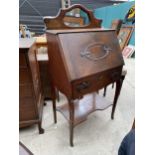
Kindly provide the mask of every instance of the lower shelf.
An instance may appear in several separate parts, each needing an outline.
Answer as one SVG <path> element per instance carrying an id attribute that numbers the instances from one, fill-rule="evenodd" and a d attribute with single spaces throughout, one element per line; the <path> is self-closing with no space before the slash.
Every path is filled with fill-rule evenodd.
<path id="1" fill-rule="evenodd" d="M 86 120 L 88 115 L 93 112 L 97 110 L 103 110 L 107 108 L 112 105 L 112 103 L 106 100 L 104 97 L 100 96 L 96 93 L 91 93 L 93 94 L 85 95 L 82 99 L 78 100 L 75 100 L 74 103 L 74 126 Z M 67 103 L 60 106 L 57 106 L 57 111 L 61 112 L 68 121 L 69 121 L 69 104 Z"/>

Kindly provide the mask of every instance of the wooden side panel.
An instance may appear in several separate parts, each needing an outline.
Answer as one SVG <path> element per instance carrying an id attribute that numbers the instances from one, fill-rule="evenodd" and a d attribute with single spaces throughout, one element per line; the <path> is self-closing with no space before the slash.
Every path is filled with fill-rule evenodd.
<path id="1" fill-rule="evenodd" d="M 47 37 L 48 50 L 49 62 L 49 70 L 51 79 L 56 87 L 63 93 L 68 96 L 70 96 L 72 95 L 71 90 L 71 86 L 69 80 L 69 76 L 67 75 L 67 71 L 65 66 L 64 63 L 63 56 L 61 55 L 61 51 L 59 45 L 57 35 L 53 35 L 53 34 L 46 33 Z"/>
<path id="2" fill-rule="evenodd" d="M 20 122 L 24 121 L 37 119 L 37 114 L 35 104 L 34 92 L 32 80 L 31 73 L 31 71 L 29 67 L 28 54 L 28 49 L 20 49 L 19 58 L 19 120 Z"/>
<path id="3" fill-rule="evenodd" d="M 27 98 L 29 97 L 25 98 L 20 98 L 19 103 L 20 101 L 19 110 L 19 120 L 22 121 L 32 120 L 37 119 L 35 108 L 34 101 L 32 97 Z"/>
<path id="4" fill-rule="evenodd" d="M 46 99 L 51 98 L 52 98 L 53 92 L 51 88 L 50 77 L 49 71 L 48 60 L 44 60 L 46 61 L 39 61 L 39 65 L 40 73 L 41 80 L 44 96 L 44 98 L 48 98 Z"/>
<path id="5" fill-rule="evenodd" d="M 36 57 L 36 53 L 35 52 L 36 46 L 32 46 L 29 51 L 28 55 L 29 59 L 29 63 L 31 71 L 32 79 L 34 87 L 35 97 L 37 103 L 39 103 L 39 99 L 42 94 L 41 93 L 41 84 L 40 80 L 39 67 L 38 62 Z"/>
<path id="6" fill-rule="evenodd" d="M 19 94 L 20 98 L 31 97 L 33 97 L 33 93 L 32 86 L 33 88 L 32 84 L 23 84 L 22 86 L 22 83 L 19 87 Z"/>
<path id="7" fill-rule="evenodd" d="M 27 68 L 26 57 L 27 56 L 23 53 L 20 53 L 19 56 L 19 64 L 20 68 Z"/>

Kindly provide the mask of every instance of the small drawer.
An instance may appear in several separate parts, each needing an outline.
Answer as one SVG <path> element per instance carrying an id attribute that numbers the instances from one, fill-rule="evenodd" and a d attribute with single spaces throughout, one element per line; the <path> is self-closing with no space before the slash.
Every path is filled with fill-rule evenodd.
<path id="1" fill-rule="evenodd" d="M 80 80 L 74 82 L 73 85 L 73 94 L 74 98 L 78 98 L 76 97 L 83 95 L 93 92 L 94 92 L 105 87 L 106 86 L 118 80 L 119 78 L 120 80 L 121 74 L 121 70 L 115 69 L 108 71 L 94 75 Z"/>
<path id="2" fill-rule="evenodd" d="M 100 74 L 96 77 L 96 81 L 98 81 L 98 83 L 102 82 L 103 83 L 104 81 L 105 85 L 107 85 L 118 80 L 119 78 L 120 80 L 121 72 L 117 70 L 112 70 L 114 71 L 109 71 L 102 74 Z"/>
<path id="3" fill-rule="evenodd" d="M 27 67 L 26 55 L 24 53 L 20 53 L 19 56 L 19 64 L 20 68 Z"/>
<path id="4" fill-rule="evenodd" d="M 19 78 L 20 84 L 24 84 L 33 83 L 31 81 L 31 77 L 28 69 L 21 69 L 20 67 L 19 72 Z"/>
<path id="5" fill-rule="evenodd" d="M 82 95 L 93 92 L 97 90 L 96 87 L 95 83 L 94 82 L 95 80 L 93 76 L 91 77 L 87 78 L 76 81 L 73 83 L 73 94 L 74 98 L 77 98 L 81 96 Z"/>

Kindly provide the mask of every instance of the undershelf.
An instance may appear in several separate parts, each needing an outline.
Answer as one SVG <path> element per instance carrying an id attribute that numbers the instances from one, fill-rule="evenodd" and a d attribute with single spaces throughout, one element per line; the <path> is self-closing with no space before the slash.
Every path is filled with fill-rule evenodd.
<path id="1" fill-rule="evenodd" d="M 91 93 L 93 94 L 85 95 L 82 99 L 78 100 L 75 100 L 74 103 L 74 126 L 86 120 L 88 115 L 93 112 L 97 110 L 103 110 L 107 108 L 112 105 L 112 103 L 106 100 L 104 97 L 100 96 L 96 93 Z M 60 106 L 57 106 L 56 110 L 63 114 L 65 118 L 69 121 L 69 104 L 67 103 Z"/>

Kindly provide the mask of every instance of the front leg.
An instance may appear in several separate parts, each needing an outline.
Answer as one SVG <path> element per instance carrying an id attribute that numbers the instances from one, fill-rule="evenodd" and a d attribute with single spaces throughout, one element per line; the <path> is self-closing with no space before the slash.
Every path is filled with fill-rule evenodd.
<path id="1" fill-rule="evenodd" d="M 55 87 L 54 87 L 52 83 L 51 88 L 51 95 L 53 108 L 53 111 L 54 123 L 57 123 L 57 119 L 56 108 L 56 91 L 57 91 Z"/>
<path id="2" fill-rule="evenodd" d="M 68 98 L 69 106 L 69 121 L 70 125 L 69 123 L 70 127 L 70 146 L 74 147 L 72 146 L 74 146 L 73 142 L 74 134 L 74 104 L 73 100 L 69 99 Z"/>
<path id="3" fill-rule="evenodd" d="M 108 86 L 104 87 L 104 91 L 103 95 L 105 98 L 106 95 L 107 87 Z"/>
<path id="4" fill-rule="evenodd" d="M 114 119 L 114 115 L 117 103 L 118 99 L 121 89 L 123 80 L 121 79 L 120 79 L 116 81 L 116 86 L 114 99 L 113 104 L 111 116 L 111 119 Z"/>
<path id="5" fill-rule="evenodd" d="M 56 108 L 56 100 L 55 99 L 51 102 L 53 102 L 53 111 L 54 121 L 55 125 L 57 123 L 57 119 Z"/>
<path id="6" fill-rule="evenodd" d="M 122 86 L 126 75 L 122 75 L 121 78 L 121 86 L 120 91 L 121 93 Z M 120 95 L 120 94 L 119 93 L 119 95 Z"/>
<path id="7" fill-rule="evenodd" d="M 44 133 L 44 129 L 41 127 L 41 123 L 43 122 L 39 121 L 38 124 L 39 134 L 43 134 Z"/>

